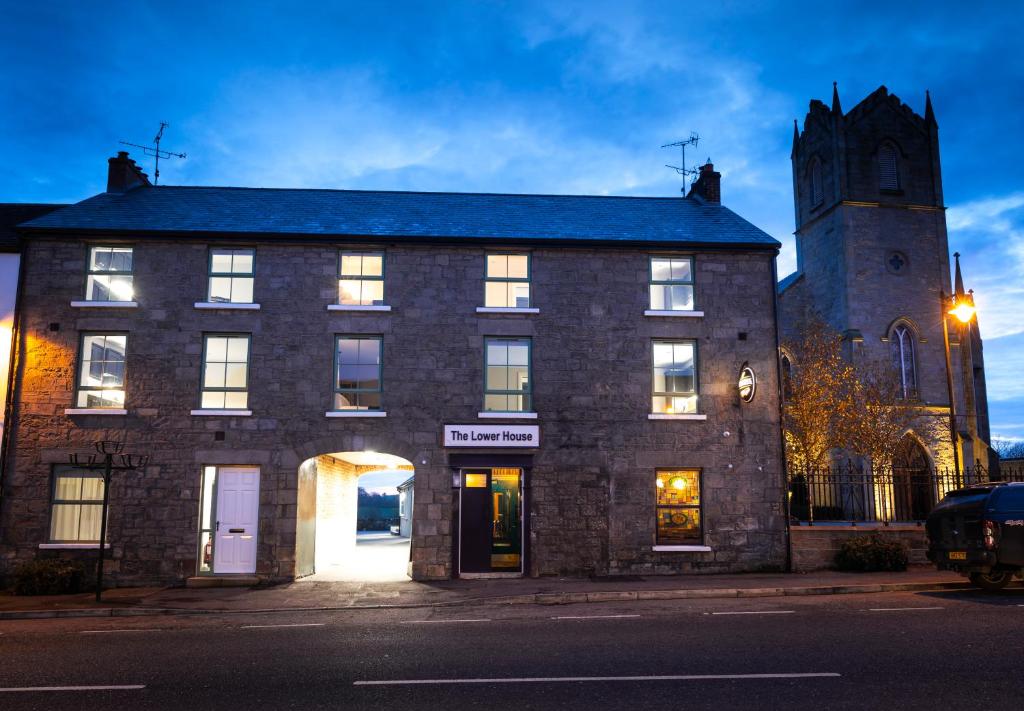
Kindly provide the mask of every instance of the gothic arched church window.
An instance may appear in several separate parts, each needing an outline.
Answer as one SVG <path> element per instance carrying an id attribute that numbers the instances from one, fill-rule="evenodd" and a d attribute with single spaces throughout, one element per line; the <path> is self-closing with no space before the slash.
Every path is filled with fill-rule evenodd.
<path id="1" fill-rule="evenodd" d="M 879 171 L 879 186 L 880 190 L 886 190 L 895 191 L 900 189 L 899 172 L 899 161 L 897 148 L 892 143 L 883 143 L 879 149 L 878 159 Z"/>
<path id="2" fill-rule="evenodd" d="M 899 396 L 903 399 L 909 400 L 918 398 L 917 390 L 916 367 L 914 340 L 914 332 L 904 324 L 899 324 L 893 330 L 890 336 L 893 362 L 899 385 Z"/>

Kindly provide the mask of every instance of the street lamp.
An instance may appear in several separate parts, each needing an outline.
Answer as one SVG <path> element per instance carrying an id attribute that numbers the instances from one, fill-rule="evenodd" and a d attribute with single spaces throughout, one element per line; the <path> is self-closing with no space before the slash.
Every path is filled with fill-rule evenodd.
<path id="1" fill-rule="evenodd" d="M 949 405 L 950 433 L 953 452 L 955 475 L 959 477 L 960 467 L 953 384 L 948 323 L 948 316 L 953 316 L 962 324 L 968 324 L 975 315 L 976 310 L 972 303 L 966 299 L 962 293 L 955 295 L 948 295 L 944 292 L 940 292 L 942 316 L 947 386 Z M 959 279 L 959 264 L 958 267 L 957 265 Z"/>
<path id="2" fill-rule="evenodd" d="M 102 589 L 105 554 L 107 515 L 108 511 L 110 482 L 112 472 L 142 469 L 148 464 L 149 455 L 123 454 L 124 443 L 115 441 L 101 441 L 94 444 L 97 454 L 80 455 L 76 453 L 70 455 L 70 463 L 78 468 L 94 471 L 102 470 L 104 483 L 101 516 L 101 526 L 98 549 L 99 553 L 97 568 L 95 600 L 100 603 Z M 116 456 L 118 463 L 114 463 Z"/>

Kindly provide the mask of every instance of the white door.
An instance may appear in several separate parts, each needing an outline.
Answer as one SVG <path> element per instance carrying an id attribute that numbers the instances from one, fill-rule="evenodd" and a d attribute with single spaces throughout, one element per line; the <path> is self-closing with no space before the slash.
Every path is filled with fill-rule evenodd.
<path id="1" fill-rule="evenodd" d="M 213 572 L 217 574 L 228 573 L 255 573 L 256 562 L 260 472 L 258 468 L 246 467 L 221 467 L 217 473 L 217 504 Z"/>

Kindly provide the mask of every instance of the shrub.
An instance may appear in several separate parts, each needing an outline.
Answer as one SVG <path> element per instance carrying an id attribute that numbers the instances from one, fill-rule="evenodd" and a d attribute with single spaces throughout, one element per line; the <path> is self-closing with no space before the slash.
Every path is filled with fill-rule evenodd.
<path id="1" fill-rule="evenodd" d="M 14 594 L 19 595 L 51 595 L 76 593 L 81 591 L 85 574 L 84 566 L 78 562 L 56 559 L 33 560 L 22 564 L 14 571 Z"/>
<path id="2" fill-rule="evenodd" d="M 839 570 L 861 572 L 888 571 L 905 571 L 908 564 L 908 555 L 905 547 L 900 541 L 888 539 L 876 533 L 868 535 L 856 536 L 843 542 L 834 559 Z"/>

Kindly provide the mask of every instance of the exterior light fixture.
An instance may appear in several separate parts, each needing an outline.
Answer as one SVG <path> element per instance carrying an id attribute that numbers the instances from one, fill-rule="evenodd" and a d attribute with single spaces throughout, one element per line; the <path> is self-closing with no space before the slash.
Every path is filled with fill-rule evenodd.
<path id="1" fill-rule="evenodd" d="M 962 323 L 969 323 L 976 312 L 976 308 L 967 302 L 957 302 L 948 312 L 949 314 L 954 316 Z"/>

